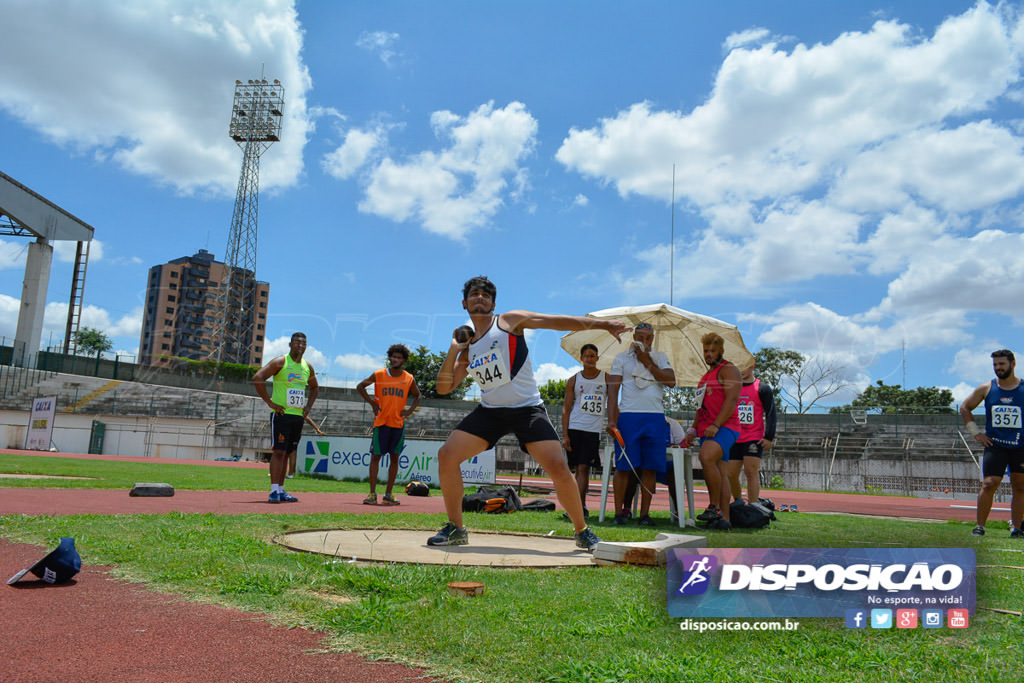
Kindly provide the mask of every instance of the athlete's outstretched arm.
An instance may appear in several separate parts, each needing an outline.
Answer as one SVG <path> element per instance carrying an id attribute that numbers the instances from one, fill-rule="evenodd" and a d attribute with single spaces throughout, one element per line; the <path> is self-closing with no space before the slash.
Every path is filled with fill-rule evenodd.
<path id="1" fill-rule="evenodd" d="M 548 329 L 562 331 L 574 331 L 596 329 L 605 330 L 614 336 L 617 341 L 621 341 L 621 335 L 631 331 L 632 327 L 627 323 L 617 320 L 606 320 L 577 316 L 557 315 L 545 314 L 521 310 L 515 310 L 501 314 L 500 319 L 503 328 L 514 334 L 518 334 L 527 329 Z"/>

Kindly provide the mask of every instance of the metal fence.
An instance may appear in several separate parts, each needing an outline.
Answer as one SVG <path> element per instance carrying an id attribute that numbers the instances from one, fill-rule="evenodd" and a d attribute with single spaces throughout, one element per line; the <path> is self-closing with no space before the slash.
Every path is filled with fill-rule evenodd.
<path id="1" fill-rule="evenodd" d="M 802 414 L 780 412 L 775 446 L 762 461 L 763 484 L 778 476 L 787 488 L 891 493 L 972 495 L 978 491 L 978 454 L 972 452 L 973 442 L 960 433 L 962 423 L 957 412 L 924 414 L 920 408 L 888 412 L 881 408 L 861 408 L 830 413 Z M 269 412 L 248 383 L 210 385 L 210 378 L 144 368 L 118 357 L 99 359 L 41 351 L 31 364 L 17 365 L 15 351 L 9 346 L 0 346 L 0 404 L 7 409 L 27 410 L 31 397 L 57 394 L 59 411 L 98 415 L 181 418 L 206 421 L 201 427 L 206 443 L 222 435 L 256 440 L 265 431 Z M 373 412 L 352 390 L 324 387 L 310 416 L 329 434 L 370 438 Z M 443 439 L 476 402 L 425 400 L 406 424 L 406 438 Z M 498 466 L 504 471 L 539 473 L 539 465 L 518 447 L 513 438 L 498 443 Z M 561 404 L 545 406 L 556 429 L 560 429 Z M 693 419 L 692 411 L 672 414 L 685 426 Z M 170 382 L 144 385 L 137 380 Z"/>

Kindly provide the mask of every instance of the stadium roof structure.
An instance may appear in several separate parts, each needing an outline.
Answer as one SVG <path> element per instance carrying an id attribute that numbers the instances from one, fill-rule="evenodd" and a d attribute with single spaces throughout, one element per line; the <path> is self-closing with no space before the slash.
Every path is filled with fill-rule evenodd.
<path id="1" fill-rule="evenodd" d="M 0 171 L 0 214 L 6 216 L 35 236 L 51 241 L 61 240 L 70 241 L 91 241 L 94 234 L 94 228 L 69 212 L 38 194 Z"/>
<path id="2" fill-rule="evenodd" d="M 72 329 L 72 316 L 81 303 L 81 292 L 84 287 L 86 248 L 93 238 L 94 228 L 69 212 L 0 171 L 0 234 L 20 236 L 31 235 L 37 239 L 29 245 L 12 358 L 12 364 L 25 365 L 32 363 L 39 349 L 53 250 L 50 241 L 75 241 L 79 243 L 79 254 L 76 258 L 68 329 Z"/>

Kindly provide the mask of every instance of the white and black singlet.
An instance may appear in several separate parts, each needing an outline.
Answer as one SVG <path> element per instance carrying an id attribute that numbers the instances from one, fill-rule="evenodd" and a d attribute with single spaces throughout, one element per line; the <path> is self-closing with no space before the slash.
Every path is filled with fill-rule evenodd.
<path id="1" fill-rule="evenodd" d="M 499 317 L 494 315 L 490 328 L 477 340 L 470 343 L 468 351 L 469 363 L 468 372 L 481 389 L 481 405 L 488 407 L 502 407 L 511 408 L 541 405 L 542 401 L 532 370 L 525 335 L 516 335 L 501 329 L 498 323 Z"/>

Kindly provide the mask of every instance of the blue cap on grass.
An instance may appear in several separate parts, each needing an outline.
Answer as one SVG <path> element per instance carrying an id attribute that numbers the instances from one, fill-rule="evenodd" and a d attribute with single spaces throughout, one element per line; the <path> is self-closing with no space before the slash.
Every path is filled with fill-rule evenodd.
<path id="1" fill-rule="evenodd" d="M 70 537 L 63 537 L 58 547 L 30 567 L 20 571 L 7 581 L 8 585 L 14 584 L 30 572 L 46 583 L 59 583 L 67 581 L 81 570 L 81 558 L 75 547 L 74 539 Z"/>

